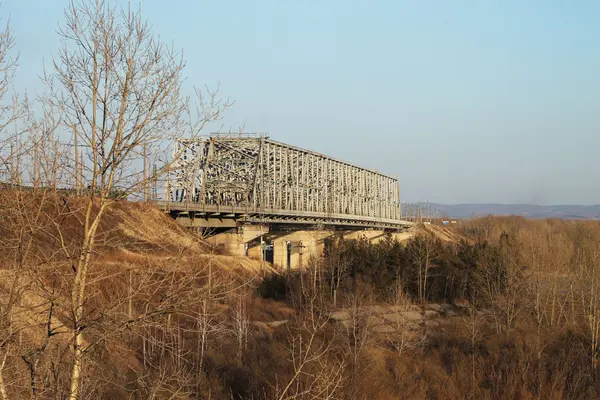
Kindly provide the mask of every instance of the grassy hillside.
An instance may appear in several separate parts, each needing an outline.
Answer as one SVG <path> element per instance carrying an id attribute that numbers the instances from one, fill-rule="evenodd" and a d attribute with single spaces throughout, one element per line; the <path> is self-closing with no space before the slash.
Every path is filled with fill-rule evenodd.
<path id="1" fill-rule="evenodd" d="M 175 332 L 185 328 L 180 318 L 197 318 L 199 301 L 206 298 L 226 311 L 229 292 L 242 290 L 253 281 L 261 267 L 256 261 L 212 254 L 211 248 L 183 229 L 167 216 L 149 204 L 118 202 L 111 205 L 100 226 L 87 285 L 90 294 L 86 301 L 85 338 L 90 361 L 86 368 L 88 383 L 86 398 L 122 396 L 112 392 L 130 384 L 138 388 L 133 390 L 141 399 L 145 396 L 138 380 L 146 376 L 149 357 L 161 357 L 172 351 Z M 42 191 L 34 192 L 0 191 L 0 260 L 0 301 L 2 305 L 2 326 L 0 341 L 6 361 L 2 374 L 9 392 L 18 399 L 29 396 L 44 397 L 64 393 L 69 371 L 72 310 L 70 291 L 83 227 L 83 200 Z"/>

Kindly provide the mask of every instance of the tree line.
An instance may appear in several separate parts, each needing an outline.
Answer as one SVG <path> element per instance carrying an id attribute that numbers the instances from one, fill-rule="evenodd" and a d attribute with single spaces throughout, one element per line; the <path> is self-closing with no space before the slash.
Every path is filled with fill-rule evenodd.
<path id="1" fill-rule="evenodd" d="M 374 243 L 366 239 L 351 240 L 335 239 L 326 245 L 323 257 L 313 260 L 311 270 L 267 279 L 259 289 L 259 295 L 287 302 L 298 309 L 304 306 L 304 288 L 308 282 L 320 296 L 324 309 L 342 310 L 356 316 L 342 330 L 341 343 L 350 335 L 368 344 L 363 347 L 354 340 L 353 351 L 362 350 L 360 358 L 347 357 L 348 364 L 367 372 L 376 366 L 375 354 L 383 347 L 387 351 L 405 350 L 398 357 L 386 356 L 387 362 L 405 368 L 407 362 L 424 367 L 424 371 L 410 373 L 399 381 L 418 398 L 596 398 L 600 392 L 598 369 L 598 250 L 600 243 L 600 224 L 594 221 L 527 220 L 519 217 L 490 218 L 462 222 L 460 230 L 464 239 L 457 242 L 442 241 L 424 228 L 413 238 L 401 244 L 389 237 Z M 383 343 L 369 322 L 369 310 L 383 306 L 393 309 L 405 304 L 420 305 L 424 313 L 431 304 L 449 304 L 459 316 L 447 318 L 446 324 L 425 332 L 426 342 L 411 343 L 399 332 L 388 334 Z M 370 374 L 356 375 L 349 374 L 351 382 L 361 381 L 360 387 L 371 387 L 372 393 L 389 391 L 398 396 L 405 396 L 407 392 L 392 390 L 394 380 L 386 375 L 388 387 L 373 387 Z"/>

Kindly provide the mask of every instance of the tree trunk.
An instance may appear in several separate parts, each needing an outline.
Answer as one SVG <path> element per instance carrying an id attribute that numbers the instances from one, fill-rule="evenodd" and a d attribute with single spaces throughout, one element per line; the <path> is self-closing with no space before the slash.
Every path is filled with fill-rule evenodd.
<path id="1" fill-rule="evenodd" d="M 3 372 L 7 357 L 8 353 L 8 350 L 4 355 L 2 362 L 0 365 L 0 396 L 1 400 L 8 400 L 8 397 L 3 377 Z"/>
<path id="2" fill-rule="evenodd" d="M 97 214 L 90 225 L 93 208 L 93 197 L 90 197 L 86 213 L 84 236 L 83 244 L 77 267 L 76 273 L 73 284 L 72 304 L 73 322 L 73 355 L 74 359 L 72 369 L 69 396 L 69 400 L 78 400 L 80 393 L 80 387 L 81 375 L 83 364 L 83 335 L 81 323 L 83 315 L 83 308 L 85 297 L 85 286 L 87 275 L 87 271 L 90 263 L 92 250 L 94 246 L 96 232 L 106 205 L 103 201 L 101 204 Z"/>
<path id="3" fill-rule="evenodd" d="M 337 287 L 334 287 L 333 292 L 333 307 L 335 308 L 337 305 Z"/>

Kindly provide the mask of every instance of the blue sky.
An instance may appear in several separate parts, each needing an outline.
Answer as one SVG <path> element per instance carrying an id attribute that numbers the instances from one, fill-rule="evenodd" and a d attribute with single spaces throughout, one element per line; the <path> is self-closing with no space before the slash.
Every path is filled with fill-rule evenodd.
<path id="1" fill-rule="evenodd" d="M 145 0 L 138 2 L 158 36 L 184 50 L 188 86 L 221 83 L 221 93 L 237 102 L 224 119 L 225 128 L 267 133 L 274 139 L 317 151 L 400 177 L 402 201 L 535 203 L 540 204 L 572 203 L 600 204 L 600 2 L 544 0 L 450 1 L 403 0 L 239 1 Z M 16 87 L 33 91 L 41 87 L 37 78 L 59 44 L 56 31 L 66 0 L 3 0 L 0 15 L 11 17 L 21 61 Z"/>

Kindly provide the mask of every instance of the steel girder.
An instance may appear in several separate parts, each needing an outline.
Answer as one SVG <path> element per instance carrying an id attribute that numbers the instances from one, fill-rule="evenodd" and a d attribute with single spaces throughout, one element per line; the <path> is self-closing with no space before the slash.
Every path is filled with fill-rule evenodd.
<path id="1" fill-rule="evenodd" d="M 263 137 L 251 137 L 211 136 L 191 140 L 178 139 L 174 150 L 176 158 L 167 183 L 165 200 L 171 208 L 194 209 L 213 208 L 254 215 L 298 215 L 299 222 L 303 215 L 319 216 L 325 219 L 342 215 L 347 220 L 400 222 L 399 184 L 397 179 L 307 150 L 298 148 Z"/>

